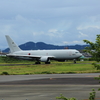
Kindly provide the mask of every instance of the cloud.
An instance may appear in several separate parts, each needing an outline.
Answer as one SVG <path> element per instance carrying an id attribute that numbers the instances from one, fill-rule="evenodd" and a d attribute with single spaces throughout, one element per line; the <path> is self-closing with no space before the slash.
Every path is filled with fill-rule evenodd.
<path id="1" fill-rule="evenodd" d="M 47 32 L 53 33 L 57 33 L 57 29 L 51 29 Z"/>
<path id="2" fill-rule="evenodd" d="M 71 42 L 74 44 L 82 44 L 84 42 L 82 41 L 76 41 L 78 40 Z"/>
<path id="3" fill-rule="evenodd" d="M 80 36 L 79 34 L 79 38 L 84 37 L 88 37 L 88 35 L 81 32 L 79 32 Z"/>
<path id="4" fill-rule="evenodd" d="M 95 26 L 89 25 L 91 26 L 80 26 L 76 29 L 78 30 L 82 30 L 91 28 L 100 29 L 100 26 Z"/>
<path id="5" fill-rule="evenodd" d="M 15 16 L 15 21 L 19 22 L 20 23 L 25 23 L 23 24 L 28 23 L 26 24 L 30 23 L 31 23 L 30 20 L 20 15 L 16 15 L 18 16 Z"/>
<path id="6" fill-rule="evenodd" d="M 83 43 L 83 39 L 85 39 L 93 41 L 95 40 L 96 34 L 100 34 L 100 16 L 99 12 L 100 6 L 100 0 L 87 0 L 83 1 L 77 0 L 69 0 L 71 1 L 65 0 L 20 0 L 13 0 L 15 1 L 9 0 L 1 0 L 0 3 L 0 48 L 2 48 L 6 46 L 8 47 L 8 46 L 5 39 L 5 34 L 7 34 L 11 36 L 18 44 L 24 43 L 28 41 L 38 42 L 40 41 L 51 44 L 58 44 L 63 45 L 68 44 L 68 45 L 77 43 L 81 44 Z"/>

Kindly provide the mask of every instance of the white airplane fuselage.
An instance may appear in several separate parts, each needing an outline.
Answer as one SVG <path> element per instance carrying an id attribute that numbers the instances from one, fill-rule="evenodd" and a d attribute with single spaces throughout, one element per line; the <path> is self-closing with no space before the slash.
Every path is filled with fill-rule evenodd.
<path id="1" fill-rule="evenodd" d="M 82 55 L 78 50 L 72 49 L 65 49 L 61 50 L 63 49 L 59 50 L 21 50 L 14 42 L 9 36 L 6 36 L 7 40 L 11 53 L 7 54 L 7 56 L 10 56 L 19 58 L 23 58 L 36 59 L 39 63 L 40 61 L 43 62 L 47 62 L 45 63 L 50 62 L 50 59 L 61 61 L 67 60 L 70 59 L 68 60 L 72 59 L 76 59 L 82 56 Z"/>
<path id="2" fill-rule="evenodd" d="M 68 50 L 67 49 L 63 50 L 32 50 L 22 51 L 18 51 L 11 54 L 20 55 L 24 55 L 22 56 L 26 55 L 30 56 L 29 57 L 33 55 L 39 56 L 43 57 L 41 56 L 50 56 L 51 57 L 52 56 L 56 59 L 73 59 L 78 58 L 82 56 L 82 54 L 80 54 L 77 50 L 73 50 L 69 49 Z"/>

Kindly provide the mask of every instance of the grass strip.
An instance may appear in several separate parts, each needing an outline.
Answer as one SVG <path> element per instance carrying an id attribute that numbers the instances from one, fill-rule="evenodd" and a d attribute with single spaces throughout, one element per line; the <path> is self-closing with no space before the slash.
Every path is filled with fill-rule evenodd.
<path id="1" fill-rule="evenodd" d="M 22 75 L 37 74 L 59 74 L 74 73 L 99 73 L 100 71 L 100 70 L 96 70 L 91 63 L 93 62 L 83 62 L 85 61 L 81 62 L 77 62 L 77 64 L 73 64 L 73 62 L 58 62 L 54 61 L 52 62 L 50 63 L 52 64 L 48 64 L 32 65 L 23 65 L 7 66 L 0 66 L 0 74 L 3 75 Z"/>

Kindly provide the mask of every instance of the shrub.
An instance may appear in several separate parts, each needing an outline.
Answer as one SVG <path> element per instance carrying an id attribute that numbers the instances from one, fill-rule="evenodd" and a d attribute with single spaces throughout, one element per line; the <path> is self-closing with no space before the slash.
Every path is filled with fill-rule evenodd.
<path id="1" fill-rule="evenodd" d="M 78 100 L 75 98 L 68 98 L 64 97 L 61 93 L 60 96 L 61 97 L 56 97 L 56 99 L 67 100 Z"/>
<path id="2" fill-rule="evenodd" d="M 9 73 L 7 72 L 2 72 L 1 75 L 9 75 Z"/>

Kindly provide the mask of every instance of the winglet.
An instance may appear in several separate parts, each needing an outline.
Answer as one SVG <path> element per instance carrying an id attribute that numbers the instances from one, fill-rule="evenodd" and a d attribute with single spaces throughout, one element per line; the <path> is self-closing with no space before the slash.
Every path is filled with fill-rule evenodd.
<path id="1" fill-rule="evenodd" d="M 10 49 L 11 53 L 18 51 L 22 51 L 21 50 L 15 42 L 14 44 L 14 41 L 7 35 L 5 35 L 7 41 Z"/>

